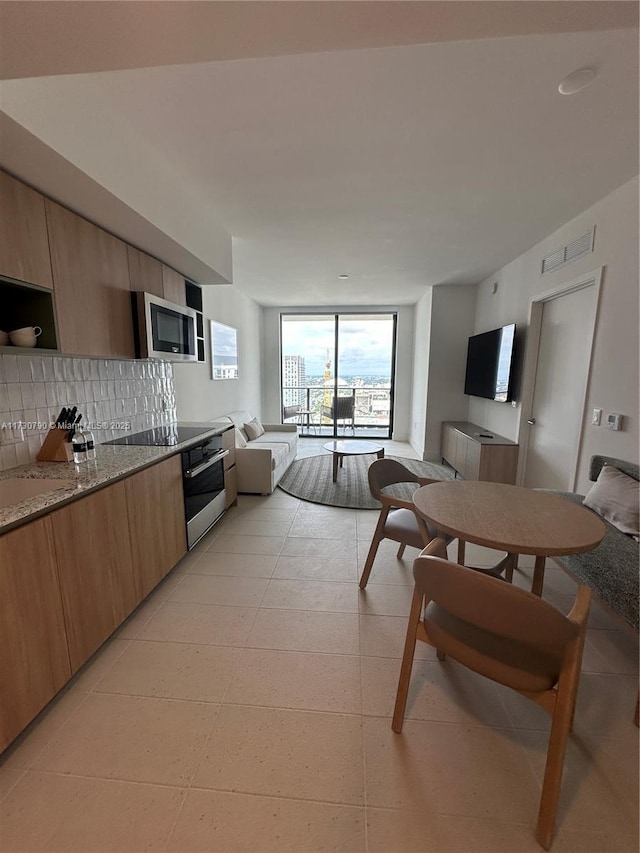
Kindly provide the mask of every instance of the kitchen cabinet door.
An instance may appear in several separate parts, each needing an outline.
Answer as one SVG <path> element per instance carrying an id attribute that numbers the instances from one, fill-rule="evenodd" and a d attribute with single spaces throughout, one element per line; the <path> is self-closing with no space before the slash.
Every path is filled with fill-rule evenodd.
<path id="1" fill-rule="evenodd" d="M 135 291 L 142 291 L 154 294 L 160 297 L 164 295 L 162 268 L 161 262 L 132 246 L 127 245 L 127 249 L 130 284 L 130 290 Z"/>
<path id="2" fill-rule="evenodd" d="M 0 671 L 2 675 L 2 700 L 0 704 L 0 752 L 4 749 L 58 692 L 70 677 L 71 673 L 50 520 L 44 517 L 0 536 Z"/>
<path id="3" fill-rule="evenodd" d="M 4 172 L 0 170 L 0 274 L 51 289 L 53 285 L 45 211 L 45 200 L 43 196 L 26 185 Z"/>
<path id="4" fill-rule="evenodd" d="M 127 507 L 129 519 L 135 589 L 138 600 L 144 599 L 187 552 L 185 514 L 182 481 L 181 458 L 179 454 L 127 478 L 125 482 Z"/>
<path id="5" fill-rule="evenodd" d="M 163 264 L 162 266 L 163 286 L 163 298 L 175 304 L 186 307 L 186 291 L 185 278 L 177 272 Z"/>
<path id="6" fill-rule="evenodd" d="M 119 482 L 80 499 L 52 513 L 51 518 L 72 672 L 76 672 L 132 611 L 138 603 L 135 592 L 125 490 L 125 482 Z"/>
<path id="7" fill-rule="evenodd" d="M 232 428 L 225 431 L 222 435 L 222 447 L 230 453 L 223 459 L 225 493 L 226 497 L 225 506 L 227 509 L 231 506 L 237 504 L 237 474 L 236 461 L 235 438 L 235 430 Z"/>
<path id="8" fill-rule="evenodd" d="M 127 248 L 125 243 L 102 229 L 54 202 L 46 200 L 46 208 L 59 335 L 59 345 L 62 352 L 79 355 L 134 357 L 134 345 Z"/>

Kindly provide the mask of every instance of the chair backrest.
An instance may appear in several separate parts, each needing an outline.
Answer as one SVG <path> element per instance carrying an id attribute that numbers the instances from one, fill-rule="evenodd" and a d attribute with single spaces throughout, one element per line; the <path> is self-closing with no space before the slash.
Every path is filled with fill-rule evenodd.
<path id="1" fill-rule="evenodd" d="M 355 403 L 355 399 L 354 395 L 349 397 L 335 397 L 333 401 L 332 410 L 332 416 L 336 419 L 352 419 L 354 415 Z"/>
<path id="2" fill-rule="evenodd" d="M 401 463 L 391 459 L 382 458 L 371 463 L 368 469 L 368 477 L 370 489 L 373 496 L 378 498 L 380 494 L 380 490 L 386 486 L 396 483 L 409 482 L 419 483 L 419 479 L 417 475 L 412 472 Z"/>
<path id="3" fill-rule="evenodd" d="M 544 649 L 561 648 L 577 636 L 580 628 L 550 604 L 529 592 L 492 577 L 430 554 L 442 552 L 441 540 L 433 540 L 414 562 L 414 577 L 418 588 L 428 601 L 434 601 L 442 608 L 464 622 L 508 639 Z"/>
<path id="4" fill-rule="evenodd" d="M 288 406 L 283 406 L 283 421 L 293 417 L 297 417 L 299 414 L 301 409 L 300 405 L 292 405 Z"/>

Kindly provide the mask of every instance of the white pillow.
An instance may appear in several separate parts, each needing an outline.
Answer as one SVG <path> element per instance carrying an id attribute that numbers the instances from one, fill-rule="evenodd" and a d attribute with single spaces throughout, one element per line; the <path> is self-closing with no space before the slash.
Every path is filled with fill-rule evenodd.
<path id="1" fill-rule="evenodd" d="M 640 486 L 639 482 L 610 465 L 603 465 L 597 480 L 584 498 L 583 503 L 623 532 L 635 536 L 640 534 L 639 490 Z"/>
<path id="2" fill-rule="evenodd" d="M 265 433 L 264 428 L 258 419 L 254 418 L 249 422 L 244 424 L 244 430 L 247 436 L 247 439 L 250 441 L 254 440 Z"/>
<path id="3" fill-rule="evenodd" d="M 234 427 L 235 443 L 235 448 L 243 448 L 247 446 L 247 441 L 244 435 L 240 429 L 236 426 Z"/>

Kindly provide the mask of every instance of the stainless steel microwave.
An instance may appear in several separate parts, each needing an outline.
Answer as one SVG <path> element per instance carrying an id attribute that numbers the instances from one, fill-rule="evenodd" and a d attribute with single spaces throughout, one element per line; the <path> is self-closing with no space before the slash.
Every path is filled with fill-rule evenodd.
<path id="1" fill-rule="evenodd" d="M 137 356 L 143 358 L 157 358 L 182 362 L 197 361 L 196 336 L 196 310 L 175 304 L 150 293 L 138 291 L 132 293 L 132 298 L 134 317 L 134 329 Z"/>

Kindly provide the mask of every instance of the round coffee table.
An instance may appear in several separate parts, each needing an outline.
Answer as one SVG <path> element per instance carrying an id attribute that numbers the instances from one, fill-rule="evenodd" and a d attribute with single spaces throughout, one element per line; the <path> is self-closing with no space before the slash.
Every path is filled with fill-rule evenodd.
<path id="1" fill-rule="evenodd" d="M 337 482 L 338 467 L 343 467 L 343 458 L 346 456 L 357 455 L 376 454 L 378 459 L 384 458 L 384 448 L 380 445 L 370 441 L 346 439 L 344 440 L 333 440 L 328 442 L 323 445 L 324 449 L 333 454 L 333 482 Z"/>

